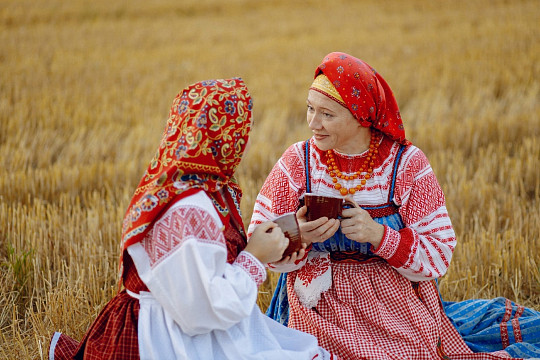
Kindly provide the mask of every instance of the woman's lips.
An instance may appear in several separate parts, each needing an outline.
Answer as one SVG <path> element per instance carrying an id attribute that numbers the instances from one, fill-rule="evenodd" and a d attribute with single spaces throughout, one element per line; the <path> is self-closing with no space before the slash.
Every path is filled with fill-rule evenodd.
<path id="1" fill-rule="evenodd" d="M 314 138 L 319 141 L 322 140 L 323 140 L 329 136 L 327 135 L 314 134 Z"/>

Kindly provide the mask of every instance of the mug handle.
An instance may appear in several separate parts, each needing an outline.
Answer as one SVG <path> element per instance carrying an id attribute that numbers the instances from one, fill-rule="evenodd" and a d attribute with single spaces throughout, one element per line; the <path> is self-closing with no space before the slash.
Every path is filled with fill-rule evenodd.
<path id="1" fill-rule="evenodd" d="M 342 208 L 348 209 L 349 208 L 359 208 L 359 205 L 355 202 L 351 200 L 345 199 L 344 200 L 342 206 Z"/>
<path id="2" fill-rule="evenodd" d="M 341 219 L 342 217 L 342 210 L 344 209 L 355 208 L 359 208 L 359 205 L 355 202 L 351 200 L 345 199 L 344 198 L 342 205 L 340 209 L 340 213 L 339 215 Z"/>

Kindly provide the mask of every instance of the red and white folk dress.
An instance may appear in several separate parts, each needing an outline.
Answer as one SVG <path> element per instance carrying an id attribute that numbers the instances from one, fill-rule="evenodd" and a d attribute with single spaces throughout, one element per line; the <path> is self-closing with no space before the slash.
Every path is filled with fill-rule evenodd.
<path id="1" fill-rule="evenodd" d="M 314 244 L 307 257 L 298 264 L 277 267 L 272 270 L 287 274 L 286 283 L 288 306 L 285 310 L 275 296 L 270 316 L 281 322 L 288 316 L 288 326 L 315 335 L 323 347 L 345 359 L 497 359 L 509 357 L 504 351 L 499 354 L 475 354 L 469 349 L 444 313 L 434 280 L 446 273 L 456 242 L 455 235 L 447 212 L 443 193 L 425 155 L 413 145 L 400 145 L 387 137 L 382 138 L 372 177 L 367 182 L 365 188 L 352 195 L 355 201 L 370 212 L 373 217 L 394 218 L 385 224 L 384 238 L 378 248 L 352 242 L 338 234 L 332 239 L 320 244 Z M 304 192 L 309 191 L 318 195 L 339 196 L 327 169 L 326 153 L 318 149 L 311 139 L 308 144 L 311 150 L 307 152 L 303 141 L 288 148 L 273 168 L 257 197 L 249 232 L 258 224 L 284 213 L 297 210 Z M 350 176 L 364 161 L 366 154 L 346 155 L 334 151 L 340 172 Z M 352 179 L 345 184 L 347 188 L 357 186 L 361 179 Z M 306 168 L 311 181 L 306 186 Z"/>

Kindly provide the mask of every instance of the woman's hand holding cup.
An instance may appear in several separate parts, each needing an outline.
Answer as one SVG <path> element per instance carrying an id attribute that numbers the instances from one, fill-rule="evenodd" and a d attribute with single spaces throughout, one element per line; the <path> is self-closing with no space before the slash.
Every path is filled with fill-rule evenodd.
<path id="1" fill-rule="evenodd" d="M 244 250 L 249 252 L 264 264 L 271 263 L 280 260 L 289 243 L 289 239 L 284 234 L 278 225 L 273 222 L 269 221 L 257 226 L 249 240 L 248 244 Z"/>
<path id="2" fill-rule="evenodd" d="M 295 264 L 299 261 L 305 258 L 307 245 L 303 242 L 302 245 L 301 249 L 296 252 L 294 252 L 290 255 L 284 257 L 280 260 L 272 263 L 272 265 L 277 266 L 290 265 Z"/>
<path id="3" fill-rule="evenodd" d="M 306 221 L 307 206 L 303 206 L 296 213 L 302 236 L 302 242 L 308 245 L 317 242 L 323 242 L 332 236 L 339 229 L 340 223 L 338 219 L 330 219 L 327 217 L 322 217 L 312 221 Z"/>
<path id="4" fill-rule="evenodd" d="M 369 243 L 376 249 L 380 244 L 384 235 L 384 226 L 374 221 L 366 210 L 363 209 L 350 198 L 346 198 L 346 204 L 353 206 L 342 210 L 341 230 L 346 237 L 354 241 Z"/>

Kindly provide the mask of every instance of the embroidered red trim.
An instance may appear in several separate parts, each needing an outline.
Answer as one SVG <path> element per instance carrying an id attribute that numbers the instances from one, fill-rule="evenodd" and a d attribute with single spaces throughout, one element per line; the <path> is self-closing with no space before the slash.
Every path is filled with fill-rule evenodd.
<path id="1" fill-rule="evenodd" d="M 522 333 L 520 327 L 518 318 L 523 314 L 525 308 L 523 306 L 519 305 L 518 306 L 518 307 L 514 316 L 514 317 L 511 322 L 512 324 L 515 340 L 516 343 L 523 342 Z"/>
<path id="2" fill-rule="evenodd" d="M 507 322 L 510 320 L 512 312 L 512 305 L 510 300 L 506 298 L 505 309 L 505 313 L 502 320 L 500 324 L 501 336 L 501 341 L 503 349 L 509 346 L 509 337 L 508 333 Z"/>
<path id="3" fill-rule="evenodd" d="M 392 257 L 386 260 L 391 266 L 398 267 L 402 267 L 408 260 L 411 253 L 411 249 L 414 242 L 414 235 L 410 228 L 405 228 L 398 231 L 400 236 L 398 247 Z"/>
<path id="4" fill-rule="evenodd" d="M 399 212 L 398 207 L 392 204 L 389 205 L 382 208 L 374 209 L 365 209 L 370 215 L 373 218 L 384 217 L 395 214 Z"/>

